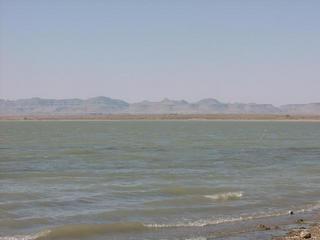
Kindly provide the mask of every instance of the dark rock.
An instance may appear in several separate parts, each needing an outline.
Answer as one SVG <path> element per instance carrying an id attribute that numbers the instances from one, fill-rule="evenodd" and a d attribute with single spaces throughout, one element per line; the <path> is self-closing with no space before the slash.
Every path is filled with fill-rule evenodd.
<path id="1" fill-rule="evenodd" d="M 304 239 L 307 239 L 311 238 L 311 233 L 307 231 L 303 231 L 300 233 L 300 237 Z"/>
<path id="2" fill-rule="evenodd" d="M 270 230 L 271 228 L 263 224 L 259 224 L 257 227 L 257 229 L 262 230 Z"/>
<path id="3" fill-rule="evenodd" d="M 296 220 L 296 223 L 300 223 L 298 224 L 304 223 L 304 220 L 303 219 L 300 219 Z"/>

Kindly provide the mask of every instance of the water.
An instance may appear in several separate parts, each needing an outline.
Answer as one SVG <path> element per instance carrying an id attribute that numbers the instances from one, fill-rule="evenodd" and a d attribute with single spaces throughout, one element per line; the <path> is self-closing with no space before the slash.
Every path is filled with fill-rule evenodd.
<path id="1" fill-rule="evenodd" d="M 228 234 L 248 222 L 255 222 L 268 216 L 279 219 L 292 209 L 296 212 L 306 212 L 320 208 L 320 123 L 304 122 L 235 122 L 183 121 L 53 121 L 34 122 L 22 121 L 20 122 L 0 122 L 0 239 L 172 239 L 211 239 L 219 236 L 223 239 L 232 239 Z M 233 239 L 241 239 L 240 235 L 233 233 Z M 257 238 L 255 231 L 253 239 Z M 242 239 L 249 239 L 248 235 Z"/>

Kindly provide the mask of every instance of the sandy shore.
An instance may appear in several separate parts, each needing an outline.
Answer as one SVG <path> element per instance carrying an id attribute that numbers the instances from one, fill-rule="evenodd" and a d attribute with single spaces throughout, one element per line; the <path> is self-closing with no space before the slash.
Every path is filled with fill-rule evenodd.
<path id="1" fill-rule="evenodd" d="M 0 120 L 32 120 L 36 121 L 43 120 L 90 120 L 103 121 L 126 120 L 202 120 L 217 121 L 221 120 L 236 121 L 311 121 L 320 122 L 320 116 L 306 115 L 269 115 L 247 114 L 161 114 L 143 115 L 120 114 L 116 115 L 12 115 L 0 116 Z"/>
<path id="2" fill-rule="evenodd" d="M 236 239 L 243 240 L 302 240 L 306 239 L 315 240 L 320 240 L 320 213 L 318 210 L 309 212 L 290 215 L 285 215 L 277 217 L 255 219 L 243 222 L 235 223 L 228 227 L 227 231 L 222 234 L 216 239 L 227 239 L 235 237 Z"/>
<path id="3" fill-rule="evenodd" d="M 299 214 L 297 216 L 293 216 L 294 220 L 294 224 L 293 222 L 286 227 L 284 226 L 286 225 L 280 226 L 282 225 L 276 225 L 275 228 L 284 230 L 285 227 L 285 231 L 285 232 L 279 235 L 275 234 L 272 238 L 272 240 L 302 240 L 306 239 L 315 240 L 320 240 L 320 212 L 318 211 L 312 211 L 309 215 Z M 266 228 L 260 230 L 271 230 L 273 226 L 263 226 Z"/>
<path id="4" fill-rule="evenodd" d="M 271 238 L 274 240 L 301 240 L 305 239 L 316 240 L 320 240 L 320 224 L 318 223 L 313 223 L 306 227 L 301 227 L 290 230 L 289 233 L 284 236 Z"/>

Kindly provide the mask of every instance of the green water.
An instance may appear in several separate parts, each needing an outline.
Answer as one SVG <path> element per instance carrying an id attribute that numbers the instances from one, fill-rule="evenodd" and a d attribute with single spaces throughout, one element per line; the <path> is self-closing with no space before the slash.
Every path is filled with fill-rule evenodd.
<path id="1" fill-rule="evenodd" d="M 255 218 L 284 215 L 291 209 L 297 212 L 305 212 L 320 208 L 320 123 L 286 122 L 226 122 L 192 121 L 83 121 L 6 122 L 2 121 L 0 127 L 0 240 L 15 239 L 185 239 L 196 236 L 206 237 L 201 229 L 207 226 L 246 221 Z"/>

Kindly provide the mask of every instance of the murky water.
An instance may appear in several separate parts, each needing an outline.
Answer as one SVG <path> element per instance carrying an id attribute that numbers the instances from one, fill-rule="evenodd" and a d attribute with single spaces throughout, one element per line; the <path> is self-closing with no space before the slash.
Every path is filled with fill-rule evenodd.
<path id="1" fill-rule="evenodd" d="M 286 122 L 231 122 L 185 121 L 53 121 L 34 122 L 22 121 L 20 122 L 0 122 L 0 239 L 64 239 L 202 239 L 218 237 L 215 232 L 225 236 L 226 227 L 269 216 L 282 217 L 291 209 L 298 213 L 320 208 L 320 123 Z M 212 226 L 212 231 L 202 230 Z"/>

